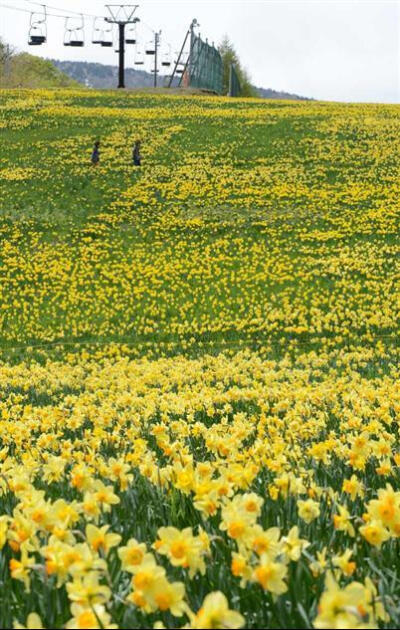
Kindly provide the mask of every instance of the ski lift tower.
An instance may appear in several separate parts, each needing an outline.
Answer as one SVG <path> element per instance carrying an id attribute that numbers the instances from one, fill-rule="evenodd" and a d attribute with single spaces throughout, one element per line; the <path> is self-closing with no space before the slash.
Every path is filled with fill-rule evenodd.
<path id="1" fill-rule="evenodd" d="M 119 81 L 118 88 L 125 88 L 125 27 L 130 24 L 135 24 L 140 21 L 134 14 L 139 5 L 115 4 L 108 4 L 106 5 L 111 17 L 106 17 L 105 21 L 111 24 L 117 24 L 119 29 Z"/>
<path id="2" fill-rule="evenodd" d="M 148 43 L 146 49 L 145 54 L 154 56 L 154 68 L 152 71 L 154 74 L 154 87 L 157 88 L 158 65 L 158 52 L 160 43 L 161 31 L 157 32 L 154 32 L 154 44 L 152 40 Z"/>
<path id="3" fill-rule="evenodd" d="M 191 74 L 193 61 L 192 56 L 194 48 L 195 38 L 195 31 L 194 29 L 200 26 L 197 19 L 193 19 L 187 32 L 185 38 L 174 67 L 172 74 L 171 74 L 168 86 L 169 88 L 173 85 L 173 81 L 177 73 L 181 74 L 178 69 L 178 65 L 184 65 L 185 67 L 184 73 L 189 68 L 189 78 Z M 184 54 L 185 47 L 189 38 L 190 38 L 190 51 L 185 65 L 182 61 Z"/>

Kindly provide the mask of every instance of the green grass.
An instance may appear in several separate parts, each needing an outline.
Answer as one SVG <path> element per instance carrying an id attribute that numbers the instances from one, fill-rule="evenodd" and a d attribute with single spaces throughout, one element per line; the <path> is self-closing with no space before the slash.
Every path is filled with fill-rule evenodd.
<path id="1" fill-rule="evenodd" d="M 28 180 L 1 180 L 0 235 L 10 246 L 9 256 L 0 260 L 3 282 L 0 343 L 4 346 L 36 342 L 104 340 L 154 341 L 155 349 L 160 342 L 190 339 L 244 342 L 265 338 L 279 344 L 284 339 L 313 344 L 344 335 L 348 343 L 356 343 L 370 331 L 374 336 L 395 334 L 400 311 L 394 295 L 388 295 L 392 316 L 387 325 L 369 323 L 373 310 L 385 304 L 381 289 L 388 289 L 399 265 L 398 206 L 396 202 L 399 162 L 396 157 L 398 110 L 394 107 L 288 103 L 188 97 L 82 92 L 3 92 L 0 98 L 5 123 L 0 158 L 5 169 L 34 169 Z M 139 135 L 143 140 L 144 167 L 139 171 L 130 165 L 131 143 Z M 92 169 L 89 160 L 93 139 L 102 138 L 102 169 Z M 356 295 L 352 281 L 365 285 Z M 24 127 L 19 130 L 12 124 L 17 118 Z M 33 284 L 36 290 L 33 300 L 29 297 Z M 345 312 L 347 304 L 351 310 L 349 322 Z M 50 279 L 47 268 L 55 269 Z"/>

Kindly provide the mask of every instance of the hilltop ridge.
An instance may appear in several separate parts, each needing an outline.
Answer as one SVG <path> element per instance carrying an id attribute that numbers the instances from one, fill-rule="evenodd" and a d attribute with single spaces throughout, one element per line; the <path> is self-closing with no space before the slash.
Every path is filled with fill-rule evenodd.
<path id="1" fill-rule="evenodd" d="M 63 61 L 51 59 L 55 67 L 74 80 L 89 87 L 100 89 L 105 89 L 114 88 L 117 82 L 118 72 L 118 67 L 113 65 L 105 65 L 100 63 L 96 63 L 75 61 Z M 154 77 L 151 73 L 133 68 L 126 68 L 126 87 L 131 88 L 152 87 L 154 82 Z M 295 100 L 311 100 L 313 99 L 283 91 L 277 91 L 270 88 L 254 87 L 257 95 L 262 98 L 269 98 Z M 163 86 L 165 77 L 160 76 L 160 85 Z"/>

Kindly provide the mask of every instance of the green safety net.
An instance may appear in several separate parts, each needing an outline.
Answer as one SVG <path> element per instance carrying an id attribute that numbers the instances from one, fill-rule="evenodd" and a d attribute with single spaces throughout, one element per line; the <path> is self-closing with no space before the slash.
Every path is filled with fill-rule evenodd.
<path id="1" fill-rule="evenodd" d="M 236 71 L 235 67 L 232 63 L 230 67 L 229 90 L 229 96 L 235 97 L 240 96 L 241 91 L 241 87 L 238 75 Z"/>
<path id="2" fill-rule="evenodd" d="M 221 94 L 223 89 L 223 64 L 221 56 L 217 49 L 213 46 L 203 41 L 199 36 L 194 36 L 192 41 L 191 54 L 191 58 L 189 64 L 189 86 L 206 89 Z"/>

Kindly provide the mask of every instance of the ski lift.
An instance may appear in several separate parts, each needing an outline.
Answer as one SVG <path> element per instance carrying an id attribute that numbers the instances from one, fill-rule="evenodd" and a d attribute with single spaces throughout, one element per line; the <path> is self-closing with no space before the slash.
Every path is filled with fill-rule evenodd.
<path id="1" fill-rule="evenodd" d="M 126 44 L 132 45 L 136 44 L 137 40 L 137 36 L 136 25 L 129 27 L 127 30 L 125 41 Z"/>
<path id="2" fill-rule="evenodd" d="M 101 41 L 100 43 L 102 47 L 109 47 L 109 48 L 113 46 L 113 39 L 112 30 L 113 28 L 111 24 L 108 28 L 103 28 L 102 30 L 101 37 Z"/>
<path id="3" fill-rule="evenodd" d="M 92 44 L 101 45 L 102 43 L 102 37 L 103 31 L 104 29 L 99 26 L 97 26 L 98 22 L 99 19 L 103 19 L 104 18 L 95 17 L 93 21 L 93 29 L 92 40 Z"/>
<path id="4" fill-rule="evenodd" d="M 165 67 L 170 67 L 171 65 L 171 46 L 169 46 L 169 52 L 166 52 L 162 57 L 161 65 Z"/>
<path id="5" fill-rule="evenodd" d="M 84 19 L 82 14 L 81 16 L 81 21 L 79 24 L 75 24 L 76 18 L 67 17 L 65 23 L 64 46 L 79 47 L 84 47 Z"/>
<path id="6" fill-rule="evenodd" d="M 46 7 L 47 6 L 43 5 L 43 13 L 32 12 L 30 18 L 30 24 L 28 40 L 28 45 L 35 46 L 41 45 L 47 41 L 47 18 Z"/>
<path id="7" fill-rule="evenodd" d="M 174 63 L 176 66 L 176 71 L 175 69 L 176 74 L 180 74 L 181 75 L 183 74 L 185 70 L 188 57 L 188 53 L 180 53 L 176 52 L 175 54 L 177 57 L 176 56 L 176 61 Z"/>
<path id="8" fill-rule="evenodd" d="M 36 46 L 41 45 L 46 42 L 46 38 L 43 34 L 39 27 L 33 26 L 35 27 L 31 27 L 30 32 L 29 38 L 28 45 L 32 46 Z"/>
<path id="9" fill-rule="evenodd" d="M 104 47 L 112 47 L 113 45 L 113 44 L 112 40 L 108 40 L 104 39 L 101 42 L 101 46 Z"/>
<path id="10" fill-rule="evenodd" d="M 186 66 L 186 62 L 182 61 L 180 61 L 176 69 L 176 73 L 181 75 L 184 73 Z"/>
<path id="11" fill-rule="evenodd" d="M 145 61 L 144 56 L 144 54 L 142 50 L 139 46 L 136 46 L 134 62 L 135 65 L 144 65 Z"/>
<path id="12" fill-rule="evenodd" d="M 147 43 L 146 48 L 146 50 L 145 51 L 147 55 L 155 55 L 156 50 L 155 49 L 155 44 L 153 40 L 151 40 Z"/>
<path id="13" fill-rule="evenodd" d="M 120 42 L 118 35 L 118 33 L 116 33 L 114 39 L 114 44 L 115 52 L 118 53 L 120 52 L 119 46 Z"/>

